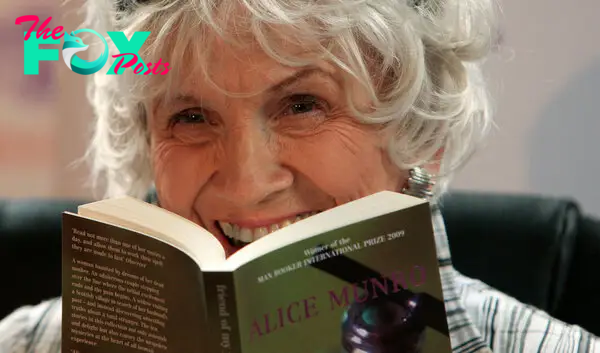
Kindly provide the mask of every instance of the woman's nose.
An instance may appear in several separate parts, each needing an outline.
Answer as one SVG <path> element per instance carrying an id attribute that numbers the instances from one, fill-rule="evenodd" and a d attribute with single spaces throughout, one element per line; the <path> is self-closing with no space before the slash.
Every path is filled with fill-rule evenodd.
<path id="1" fill-rule="evenodd" d="M 226 135 L 220 158 L 219 168 L 213 180 L 221 196 L 240 206 L 250 206 L 265 202 L 290 187 L 293 183 L 293 175 L 291 171 L 283 166 L 280 157 L 277 140 L 268 129 L 255 123 L 249 123 L 244 126 L 231 131 Z"/>

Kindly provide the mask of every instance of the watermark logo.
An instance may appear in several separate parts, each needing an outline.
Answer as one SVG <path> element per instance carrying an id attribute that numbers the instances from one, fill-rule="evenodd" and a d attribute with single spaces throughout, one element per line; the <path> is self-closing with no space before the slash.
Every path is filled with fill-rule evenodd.
<path id="1" fill-rule="evenodd" d="M 19 25 L 23 23 L 32 21 L 33 23 L 25 34 L 24 43 L 24 75 L 37 75 L 39 71 L 39 61 L 59 61 L 58 49 L 40 48 L 40 45 L 53 45 L 60 44 L 63 40 L 62 53 L 63 60 L 68 68 L 74 72 L 83 75 L 93 74 L 101 70 L 108 63 L 109 49 L 107 41 L 101 34 L 91 29 L 79 29 L 70 33 L 64 32 L 61 25 L 51 30 L 46 28 L 52 17 L 45 20 L 36 31 L 34 36 L 31 35 L 39 21 L 37 16 L 30 15 L 17 18 L 15 24 Z M 106 74 L 111 75 L 121 75 L 126 69 L 131 68 L 135 74 L 144 75 L 165 75 L 170 70 L 169 64 L 159 59 L 156 63 L 146 62 L 139 56 L 138 52 L 152 32 L 134 32 L 130 39 L 126 38 L 124 32 L 106 32 L 120 53 L 111 56 L 116 59 Z M 89 48 L 78 35 L 85 32 L 90 33 L 98 37 L 104 46 L 101 54 L 96 60 L 88 61 L 80 58 L 77 54 L 85 51 Z"/>
<path id="2" fill-rule="evenodd" d="M 78 74 L 87 75 L 97 72 L 103 67 L 104 67 L 108 59 L 108 45 L 105 39 L 100 34 L 93 30 L 87 29 L 82 29 L 73 32 L 69 35 L 68 33 L 64 33 L 64 42 L 62 50 L 62 56 L 67 67 Z M 89 32 L 99 37 L 102 41 L 105 47 L 100 57 L 92 62 L 80 59 L 76 54 L 76 53 L 84 51 L 88 49 L 90 45 L 85 45 L 81 39 L 75 35 L 81 32 Z"/>

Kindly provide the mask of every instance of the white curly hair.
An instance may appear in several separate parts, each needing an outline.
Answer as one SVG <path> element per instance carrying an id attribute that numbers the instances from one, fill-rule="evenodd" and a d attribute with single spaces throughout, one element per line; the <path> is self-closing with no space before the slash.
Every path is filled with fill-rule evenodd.
<path id="1" fill-rule="evenodd" d="M 139 55 L 151 63 L 159 58 L 170 63 L 171 71 L 166 75 L 133 75 L 131 68 L 122 75 L 107 75 L 103 71 L 90 77 L 88 95 L 95 114 L 95 127 L 86 157 L 91 163 L 91 181 L 103 198 L 124 195 L 143 197 L 154 184 L 146 119 L 148 103 L 164 94 L 184 70 L 189 77 L 196 69 L 211 70 L 205 67 L 190 67 L 197 55 L 208 48 L 209 32 L 243 44 L 251 36 L 267 54 L 285 65 L 305 65 L 307 60 L 286 52 L 284 43 L 309 43 L 319 48 L 317 55 L 330 61 L 359 81 L 365 87 L 376 109 L 366 114 L 356 111 L 356 117 L 367 123 L 384 124 L 389 133 L 383 142 L 387 147 L 391 158 L 401 169 L 435 162 L 436 151 L 443 150 L 437 192 L 444 190 L 452 173 L 465 162 L 491 127 L 490 102 L 480 66 L 497 41 L 496 8 L 491 0 L 150 0 L 87 0 L 84 26 L 100 32 L 123 31 L 129 39 L 134 31 L 152 31 Z"/>

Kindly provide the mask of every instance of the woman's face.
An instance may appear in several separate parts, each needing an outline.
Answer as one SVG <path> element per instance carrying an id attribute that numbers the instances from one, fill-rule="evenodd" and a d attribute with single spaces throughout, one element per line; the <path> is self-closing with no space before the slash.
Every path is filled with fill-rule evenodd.
<path id="1" fill-rule="evenodd" d="M 211 50 L 219 56 L 209 59 L 209 76 L 181 77 L 177 92 L 155 104 L 150 120 L 150 127 L 156 188 L 162 206 L 203 226 L 218 238 L 230 253 L 247 243 L 315 212 L 322 211 L 381 190 L 399 190 L 407 177 L 388 159 L 378 126 L 361 124 L 351 115 L 342 81 L 349 78 L 332 65 L 324 61 L 302 68 L 282 66 L 259 50 L 238 50 L 219 41 Z M 355 87 L 352 93 L 359 106 L 367 108 L 369 102 L 360 100 L 365 94 Z"/>

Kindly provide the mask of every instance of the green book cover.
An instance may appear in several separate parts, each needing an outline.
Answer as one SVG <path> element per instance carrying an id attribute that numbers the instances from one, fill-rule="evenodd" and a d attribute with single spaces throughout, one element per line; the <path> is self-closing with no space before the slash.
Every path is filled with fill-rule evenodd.
<path id="1" fill-rule="evenodd" d="M 451 349 L 430 213 L 428 202 L 412 200 L 406 204 L 408 196 L 389 193 L 342 206 L 343 210 L 323 213 L 306 219 L 266 237 L 222 261 L 201 262 L 214 244 L 206 240 L 202 251 L 191 250 L 202 246 L 199 233 L 176 242 L 174 237 L 162 237 L 149 219 L 143 230 L 130 219 L 129 223 L 89 212 L 85 216 L 65 213 L 63 220 L 63 350 L 67 352 L 138 352 L 353 353 L 421 352 L 450 353 Z M 171 224 L 164 228 L 178 228 Z"/>

